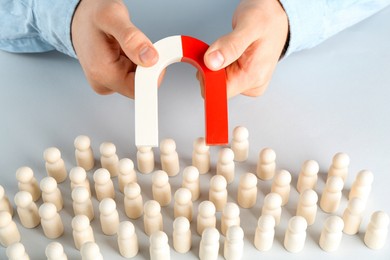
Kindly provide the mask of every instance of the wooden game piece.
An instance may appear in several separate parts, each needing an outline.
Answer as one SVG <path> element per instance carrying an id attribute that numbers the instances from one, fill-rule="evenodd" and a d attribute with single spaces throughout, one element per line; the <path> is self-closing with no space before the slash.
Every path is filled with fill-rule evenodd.
<path id="1" fill-rule="evenodd" d="M 306 189 L 310 189 L 314 190 L 315 189 L 318 178 L 319 166 L 318 162 L 317 162 L 313 160 L 308 160 L 303 163 L 301 170 L 298 177 L 297 186 L 297 191 L 300 193 L 304 192 Z"/>
<path id="2" fill-rule="evenodd" d="M 350 161 L 350 160 L 349 156 L 345 153 L 340 153 L 342 152 L 335 154 L 332 160 L 332 163 L 328 171 L 328 178 L 332 176 L 337 176 L 342 178 L 342 179 L 344 183 L 346 179 L 348 174 L 348 169 Z"/>
<path id="3" fill-rule="evenodd" d="M 181 216 L 186 217 L 190 222 L 192 221 L 193 211 L 193 203 L 191 199 L 191 191 L 186 188 L 179 188 L 175 193 L 174 197 L 175 201 L 174 206 L 174 218 L 177 218 Z"/>
<path id="4" fill-rule="evenodd" d="M 86 188 L 89 194 L 89 196 L 91 196 L 91 192 L 90 183 L 87 177 L 87 174 L 84 168 L 80 167 L 75 167 L 70 170 L 69 176 L 71 188 L 72 191 L 75 187 L 77 187 L 81 186 Z"/>
<path id="5" fill-rule="evenodd" d="M 64 161 L 61 157 L 61 153 L 59 149 L 55 147 L 50 147 L 45 150 L 43 156 L 45 161 L 46 161 L 45 165 L 48 176 L 52 177 L 59 183 L 63 182 L 66 178 L 67 177 L 67 173 Z"/>
<path id="6" fill-rule="evenodd" d="M 67 255 L 65 254 L 63 246 L 58 242 L 51 242 L 46 246 L 45 253 L 47 260 L 68 260 Z"/>
<path id="7" fill-rule="evenodd" d="M 161 141 L 160 146 L 160 150 L 161 164 L 162 170 L 166 172 L 169 176 L 176 176 L 179 172 L 180 170 L 178 153 L 176 151 L 176 144 L 174 140 L 172 139 L 165 139 Z"/>
<path id="8" fill-rule="evenodd" d="M 83 215 L 76 215 L 72 220 L 71 224 L 73 231 L 73 237 L 76 249 L 80 250 L 81 246 L 85 243 L 90 241 L 93 242 L 95 241 L 93 231 L 91 225 L 90 227 L 90 222 L 87 216 Z"/>
<path id="9" fill-rule="evenodd" d="M 159 202 L 161 206 L 166 206 L 170 204 L 171 200 L 171 186 L 170 186 L 168 174 L 164 171 L 162 170 L 158 170 L 153 174 L 152 181 L 152 189 L 153 199 Z"/>
<path id="10" fill-rule="evenodd" d="M 19 242 L 17 242 L 8 246 L 6 250 L 6 254 L 9 260 L 30 260 L 29 256 L 28 255 L 25 250 L 25 248 L 23 244 Z"/>
<path id="11" fill-rule="evenodd" d="M 199 198 L 200 194 L 200 184 L 199 173 L 198 169 L 194 166 L 189 166 L 183 169 L 183 176 L 182 187 L 185 188 L 189 189 L 192 195 L 191 197 L 192 201 L 196 201 Z"/>
<path id="12" fill-rule="evenodd" d="M 281 196 L 282 200 L 282 206 L 286 205 L 289 199 L 290 192 L 291 188 L 290 186 L 291 180 L 291 175 L 288 171 L 284 170 L 280 170 L 276 175 L 272 183 L 271 192 L 276 193 L 277 193 Z"/>
<path id="13" fill-rule="evenodd" d="M 90 241 L 88 241 L 81 246 L 80 251 L 82 259 L 83 260 L 103 260 L 103 255 L 101 254 L 99 246 L 94 242 Z"/>
<path id="14" fill-rule="evenodd" d="M 38 208 L 36 204 L 34 202 L 30 193 L 26 191 L 20 191 L 14 196 L 14 201 L 17 207 L 17 212 L 20 219 L 22 225 L 26 228 L 33 228 L 39 225 L 40 223 L 40 218 L 38 212 Z"/>
<path id="15" fill-rule="evenodd" d="M 143 201 L 141 193 L 141 189 L 139 185 L 136 183 L 130 183 L 125 186 L 124 193 L 125 194 L 124 198 L 124 202 L 125 212 L 128 217 L 132 219 L 136 219 L 140 217 L 143 213 Z"/>
<path id="16" fill-rule="evenodd" d="M 12 244 L 20 241 L 21 238 L 20 233 L 15 222 L 12 219 L 12 215 L 7 211 L 0 211 L 0 244 L 5 247 L 7 247 Z"/>
<path id="17" fill-rule="evenodd" d="M 200 260 L 214 260 L 218 259 L 219 247 L 219 243 L 220 235 L 217 229 L 213 227 L 209 227 L 204 229 L 202 233 L 202 235 L 199 247 L 199 256 Z"/>
<path id="18" fill-rule="evenodd" d="M 161 207 L 159 203 L 154 200 L 150 200 L 145 203 L 144 208 L 144 227 L 145 233 L 149 236 L 153 233 L 157 231 L 162 231 L 163 229 L 163 220 L 161 212 Z"/>
<path id="19" fill-rule="evenodd" d="M 318 205 L 317 207 L 318 197 L 318 196 L 316 192 L 314 190 L 310 189 L 306 189 L 305 191 L 300 194 L 297 207 L 296 215 L 304 217 L 306 220 L 308 225 L 310 225 L 314 224 L 316 217 Z"/>
<path id="20" fill-rule="evenodd" d="M 288 227 L 285 234 L 284 242 L 284 246 L 286 250 L 292 253 L 297 253 L 303 250 L 306 238 L 306 234 L 307 224 L 306 219 L 300 216 L 295 216 L 290 219 L 288 223 Z"/>
<path id="21" fill-rule="evenodd" d="M 205 201 L 201 202 L 198 207 L 197 224 L 197 233 L 201 236 L 203 232 L 207 227 L 215 228 L 216 224 L 216 219 L 215 212 L 216 214 L 216 209 L 214 205 L 211 201 Z"/>
<path id="22" fill-rule="evenodd" d="M 353 198 L 357 197 L 364 201 L 366 203 L 369 197 L 374 177 L 372 172 L 367 170 L 361 170 L 357 175 L 351 187 L 351 189 L 349 193 L 349 201 Z"/>
<path id="23" fill-rule="evenodd" d="M 58 187 L 57 184 L 56 180 L 52 177 L 48 176 L 48 177 L 43 178 L 40 183 L 40 187 L 42 191 L 42 198 L 43 202 L 48 202 L 53 203 L 56 207 L 57 211 L 60 211 L 63 207 L 63 199 L 61 193 L 61 192 Z"/>
<path id="24" fill-rule="evenodd" d="M 339 207 L 340 202 L 342 195 L 342 191 L 344 184 L 342 177 L 334 176 L 332 176 L 327 179 L 325 187 L 320 200 L 320 206 L 323 211 L 327 213 L 333 213 L 337 211 Z"/>
<path id="25" fill-rule="evenodd" d="M 343 230 L 344 233 L 350 235 L 354 235 L 358 233 L 360 225 L 362 220 L 362 216 L 365 206 L 365 202 L 360 199 L 361 198 L 355 197 L 348 201 L 348 204 L 343 214 L 344 227 Z"/>
<path id="26" fill-rule="evenodd" d="M 254 239 L 254 244 L 258 251 L 267 251 L 271 249 L 273 244 L 275 233 L 275 219 L 273 216 L 269 215 L 261 215 L 258 221 Z"/>
<path id="27" fill-rule="evenodd" d="M 211 148 L 206 144 L 205 140 L 203 137 L 199 137 L 194 141 L 193 146 L 192 161 L 192 165 L 198 169 L 199 173 L 200 174 L 204 174 L 210 171 L 210 152 L 209 150 Z"/>
<path id="28" fill-rule="evenodd" d="M 5 211 L 9 212 L 13 217 L 14 212 L 13 207 L 10 202 L 8 196 L 7 196 L 3 187 L 3 186 L 0 185 L 0 211 Z"/>
<path id="29" fill-rule="evenodd" d="M 119 216 L 118 212 L 116 208 L 116 204 L 114 200 L 110 198 L 105 198 L 100 202 L 99 207 L 100 215 L 100 219 L 102 230 L 105 235 L 113 235 L 117 233 L 119 224 Z"/>
<path id="30" fill-rule="evenodd" d="M 115 177 L 118 176 L 119 169 L 118 168 L 119 159 L 116 153 L 116 147 L 113 143 L 107 142 L 103 142 L 100 146 L 100 151 L 101 155 L 100 159 L 102 168 L 103 168 L 107 169 L 110 174 L 111 177 Z"/>
<path id="31" fill-rule="evenodd" d="M 257 178 L 255 174 L 249 172 L 242 175 L 241 175 L 238 188 L 237 195 L 237 202 L 240 207 L 245 208 L 249 208 L 253 207 L 256 203 L 257 197 Z"/>
<path id="32" fill-rule="evenodd" d="M 275 151 L 270 148 L 264 148 L 264 149 L 260 151 L 257 166 L 257 177 L 261 179 L 262 180 L 269 180 L 273 178 L 275 174 L 276 166 L 275 159 L 276 161 L 276 155 Z"/>
<path id="33" fill-rule="evenodd" d="M 226 180 L 228 184 L 232 183 L 234 179 L 235 170 L 234 155 L 233 151 L 229 148 L 223 148 L 219 151 L 218 158 L 217 166 L 216 170 L 216 174 L 219 175 L 223 176 Z"/>
<path id="34" fill-rule="evenodd" d="M 344 227 L 344 224 L 343 219 L 337 216 L 329 216 L 325 221 L 320 237 L 319 242 L 320 247 L 325 251 L 327 252 L 331 252 L 336 251 L 340 244 L 342 239 L 342 231 Z"/>
<path id="35" fill-rule="evenodd" d="M 209 200 L 214 203 L 215 207 L 216 207 L 216 211 L 222 211 L 225 206 L 227 202 L 227 183 L 225 178 L 221 175 L 215 175 L 211 178 L 210 182 L 209 195 Z"/>
<path id="36" fill-rule="evenodd" d="M 138 238 L 136 233 L 135 232 L 135 228 L 133 224 L 129 221 L 122 221 L 119 225 L 117 234 L 118 234 L 117 240 L 120 254 L 124 257 L 127 258 L 131 258 L 137 255 L 139 250 Z"/>
<path id="37" fill-rule="evenodd" d="M 113 183 L 110 177 L 110 174 L 108 170 L 103 168 L 100 168 L 94 172 L 93 178 L 95 183 L 95 189 L 97 200 L 101 201 L 105 198 L 110 198 L 114 199 L 115 197 L 115 192 Z"/>
<path id="38" fill-rule="evenodd" d="M 136 173 L 134 169 L 134 164 L 132 160 L 127 158 L 124 158 L 119 161 L 118 168 L 119 168 L 118 177 L 118 183 L 119 189 L 122 193 L 124 192 L 124 188 L 128 183 L 133 182 L 137 182 L 137 177 Z"/>
<path id="39" fill-rule="evenodd" d="M 185 217 L 181 216 L 176 218 L 175 219 L 173 223 L 173 246 L 176 251 L 180 253 L 187 253 L 191 248 L 191 236 L 190 223 L 188 219 Z"/>
<path id="40" fill-rule="evenodd" d="M 75 187 L 72 192 L 71 195 L 73 201 L 73 205 L 74 215 L 86 215 L 89 219 L 91 222 L 94 218 L 94 210 L 90 195 L 89 194 L 88 190 L 84 187 L 82 186 L 78 186 L 80 187 Z"/>
<path id="41" fill-rule="evenodd" d="M 153 150 L 151 146 L 137 146 L 138 151 L 137 152 L 137 163 L 138 169 L 141 173 L 145 174 L 150 173 L 154 170 L 154 163 L 155 165 L 154 159 L 154 155 Z"/>
<path id="42" fill-rule="evenodd" d="M 77 166 L 84 168 L 87 171 L 93 169 L 95 161 L 94 160 L 94 156 L 93 151 L 91 147 L 91 141 L 89 137 L 84 135 L 80 135 L 75 138 L 74 143 L 75 151 L 75 155 Z"/>
<path id="43" fill-rule="evenodd" d="M 244 233 L 243 229 L 239 226 L 231 226 L 227 229 L 226 236 L 224 243 L 224 258 L 227 260 L 237 260 L 242 259 L 244 246 Z"/>
<path id="44" fill-rule="evenodd" d="M 18 182 L 18 187 L 20 191 L 26 191 L 30 193 L 32 195 L 33 201 L 37 201 L 41 196 L 41 192 L 39 188 L 39 184 L 34 176 L 33 171 L 31 168 L 27 167 L 20 167 L 16 172 L 16 178 Z"/>
<path id="45" fill-rule="evenodd" d="M 281 196 L 277 193 L 268 193 L 264 199 L 263 207 L 262 208 L 261 215 L 271 215 L 275 218 L 275 222 L 278 226 L 280 222 L 282 209 L 281 208 L 282 200 Z"/>
<path id="46" fill-rule="evenodd" d="M 154 231 L 150 236 L 150 260 L 169 260 L 170 258 L 170 248 L 168 242 L 168 238 L 166 234 L 162 231 Z"/>
<path id="47" fill-rule="evenodd" d="M 55 205 L 54 204 L 49 202 L 44 202 L 39 208 L 39 214 L 41 218 L 41 225 L 45 235 L 47 238 L 54 239 L 59 237 L 63 234 L 64 230 L 64 227 L 60 216 Z"/>
<path id="48" fill-rule="evenodd" d="M 384 247 L 386 243 L 388 233 L 389 221 L 389 215 L 386 213 L 382 211 L 377 211 L 372 214 L 364 236 L 364 242 L 366 246 L 372 249 L 376 250 L 380 249 Z"/>
<path id="49" fill-rule="evenodd" d="M 240 226 L 240 210 L 236 203 L 230 202 L 228 202 L 225 206 L 222 212 L 221 221 L 221 232 L 224 236 L 226 233 L 227 229 L 231 226 Z"/>
<path id="50" fill-rule="evenodd" d="M 243 126 L 238 126 L 234 128 L 233 132 L 233 136 L 231 144 L 231 148 L 234 153 L 234 160 L 238 162 L 243 162 L 247 160 L 249 152 L 249 140 L 248 142 L 249 133 L 247 128 Z"/>

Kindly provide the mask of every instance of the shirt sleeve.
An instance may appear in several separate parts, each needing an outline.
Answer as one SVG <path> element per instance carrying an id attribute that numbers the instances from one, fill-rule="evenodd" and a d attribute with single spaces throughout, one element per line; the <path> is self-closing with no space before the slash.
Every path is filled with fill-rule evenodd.
<path id="1" fill-rule="evenodd" d="M 76 57 L 71 40 L 71 23 L 74 11 L 80 0 L 0 0 L 0 49 L 11 52 L 43 52 L 53 50 L 57 50 L 66 54 L 72 57 Z"/>
<path id="2" fill-rule="evenodd" d="M 289 20 L 290 34 L 290 38 L 285 56 L 303 49 L 311 48 L 344 29 L 376 13 L 390 4 L 390 0 L 279 0 L 287 14 Z"/>

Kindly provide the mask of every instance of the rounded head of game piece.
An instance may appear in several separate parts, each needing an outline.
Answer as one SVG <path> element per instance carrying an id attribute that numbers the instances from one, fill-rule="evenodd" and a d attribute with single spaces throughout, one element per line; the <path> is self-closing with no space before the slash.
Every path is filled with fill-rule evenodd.
<path id="1" fill-rule="evenodd" d="M 160 145 L 160 149 L 161 153 L 165 154 L 169 154 L 175 151 L 176 149 L 176 144 L 174 140 L 172 139 L 165 139 L 161 141 Z"/>
<path id="2" fill-rule="evenodd" d="M 207 144 L 206 146 L 205 138 L 201 137 L 199 137 L 194 141 L 193 146 L 194 150 L 198 153 L 207 153 L 209 150 L 210 148 Z"/>
<path id="3" fill-rule="evenodd" d="M 342 231 L 344 227 L 344 223 L 343 219 L 338 216 L 329 216 L 325 221 L 324 226 L 327 231 L 331 233 L 337 232 L 341 232 Z"/>
<path id="4" fill-rule="evenodd" d="M 186 204 L 190 202 L 192 198 L 192 194 L 190 190 L 186 188 L 180 188 L 175 192 L 174 196 L 175 202 L 177 202 L 179 204 Z"/>
<path id="5" fill-rule="evenodd" d="M 225 190 L 227 186 L 227 182 L 225 178 L 221 175 L 214 175 L 210 180 L 210 189 L 216 191 L 221 191 Z"/>
<path id="6" fill-rule="evenodd" d="M 29 192 L 25 191 L 21 191 L 17 192 L 14 198 L 14 200 L 15 204 L 19 207 L 24 208 L 28 207 L 33 201 L 32 195 Z"/>
<path id="7" fill-rule="evenodd" d="M 189 220 L 185 217 L 184 216 L 180 216 L 175 219 L 173 223 L 173 230 L 177 231 L 178 232 L 184 232 L 190 229 L 190 224 Z"/>
<path id="8" fill-rule="evenodd" d="M 309 160 L 305 161 L 302 167 L 302 173 L 303 171 L 305 175 L 315 176 L 314 175 L 318 174 L 319 170 L 319 165 L 317 161 L 313 160 Z"/>
<path id="9" fill-rule="evenodd" d="M 386 213 L 382 211 L 375 211 L 371 216 L 370 223 L 376 227 L 379 228 L 387 228 L 387 227 L 389 224 L 389 215 Z"/>
<path id="10" fill-rule="evenodd" d="M 135 228 L 133 224 L 129 221 L 123 221 L 119 224 L 118 231 L 118 236 L 122 238 L 123 239 L 130 238 L 134 235 L 135 231 Z"/>
<path id="11" fill-rule="evenodd" d="M 51 219 L 55 217 L 57 213 L 57 209 L 55 205 L 52 203 L 43 203 L 39 208 L 39 216 L 44 219 Z"/>
<path id="12" fill-rule="evenodd" d="M 276 223 L 275 218 L 271 215 L 261 215 L 257 222 L 258 228 L 259 228 L 264 231 L 269 230 L 273 230 L 275 227 Z"/>
<path id="13" fill-rule="evenodd" d="M 368 170 L 362 170 L 357 174 L 356 179 L 357 182 L 366 185 L 371 185 L 373 181 L 374 177 L 372 172 Z"/>
<path id="14" fill-rule="evenodd" d="M 264 199 L 264 205 L 267 205 L 268 208 L 277 208 L 281 206 L 282 202 L 282 197 L 277 193 L 268 193 Z"/>
<path id="15" fill-rule="evenodd" d="M 134 168 L 134 164 L 132 160 L 128 158 L 124 158 L 120 160 L 118 164 L 119 171 L 123 174 L 125 174 L 131 172 Z"/>
<path id="16" fill-rule="evenodd" d="M 80 251 L 81 254 L 83 259 L 95 259 L 100 253 L 100 249 L 98 245 L 95 242 L 89 241 L 87 242 L 86 242 L 81 246 Z"/>
<path id="17" fill-rule="evenodd" d="M 157 231 L 152 233 L 149 239 L 150 241 L 150 245 L 154 247 L 160 247 L 168 244 L 168 236 L 162 231 Z"/>
<path id="18" fill-rule="evenodd" d="M 97 169 L 94 173 L 93 178 L 95 182 L 95 183 L 99 184 L 103 184 L 107 183 L 110 179 L 111 178 L 110 174 L 108 170 L 104 168 L 99 168 L 101 169 Z"/>
<path id="19" fill-rule="evenodd" d="M 114 155 L 116 152 L 116 147 L 113 143 L 109 142 L 103 142 L 100 146 L 100 152 L 102 156 L 108 157 Z"/>
<path id="20" fill-rule="evenodd" d="M 306 230 L 307 228 L 307 222 L 305 218 L 301 216 L 295 216 L 291 218 L 288 223 L 288 228 L 291 232 L 296 233 L 302 232 Z"/>
<path id="21" fill-rule="evenodd" d="M 361 199 L 357 197 L 355 197 L 350 200 L 349 199 L 348 205 L 347 207 L 350 212 L 354 214 L 360 214 L 364 211 L 365 207 L 365 202 Z"/>
<path id="22" fill-rule="evenodd" d="M 244 188 L 249 188 L 256 187 L 257 185 L 257 178 L 255 174 L 247 172 L 249 173 L 246 173 L 240 177 L 240 186 Z"/>
<path id="23" fill-rule="evenodd" d="M 165 185 L 169 182 L 169 178 L 167 173 L 165 171 L 161 170 L 156 170 L 158 171 L 155 171 L 152 177 L 152 181 L 153 185 L 159 186 L 160 187 Z"/>
<path id="24" fill-rule="evenodd" d="M 266 164 L 275 162 L 276 158 L 276 154 L 274 150 L 270 148 L 265 148 L 260 151 L 259 158 L 261 162 Z"/>
<path id="25" fill-rule="evenodd" d="M 71 195 L 72 199 L 72 200 L 76 202 L 81 203 L 85 201 L 90 198 L 90 195 L 86 187 L 80 186 L 73 188 Z"/>
<path id="26" fill-rule="evenodd" d="M 229 226 L 226 232 L 226 238 L 229 240 L 243 240 L 244 236 L 244 232 L 242 228 L 240 226 L 236 225 L 232 226 Z"/>
<path id="27" fill-rule="evenodd" d="M 0 228 L 2 228 L 6 226 L 10 223 L 11 223 L 12 219 L 12 218 L 11 214 L 7 211 L 3 211 L 5 210 L 1 211 L 0 212 Z"/>
<path id="28" fill-rule="evenodd" d="M 82 231 L 89 227 L 90 225 L 90 221 L 88 217 L 84 215 L 77 215 L 72 219 L 71 223 L 72 229 L 76 231 Z"/>
<path id="29" fill-rule="evenodd" d="M 146 153 L 152 151 L 152 147 L 150 146 L 139 146 L 138 145 L 137 150 L 142 153 Z"/>
<path id="30" fill-rule="evenodd" d="M 148 200 L 144 205 L 144 211 L 145 215 L 152 216 L 156 216 L 161 213 L 161 207 L 159 203 L 157 201 L 153 200 Z"/>
<path id="31" fill-rule="evenodd" d="M 127 198 L 134 198 L 140 195 L 141 191 L 141 189 L 138 183 L 137 183 L 134 182 L 126 184 L 126 185 L 124 189 L 124 193 Z"/>
<path id="32" fill-rule="evenodd" d="M 48 244 L 45 250 L 45 255 L 46 253 L 47 258 L 52 259 L 56 259 L 64 255 L 64 249 L 62 245 L 60 243 L 56 242 L 52 242 Z"/>
<path id="33" fill-rule="evenodd" d="M 3 186 L 0 185 L 0 199 L 2 199 L 5 195 L 5 191 L 3 187 Z"/>
<path id="34" fill-rule="evenodd" d="M 199 170 L 194 166 L 187 166 L 183 171 L 183 179 L 184 179 L 189 182 L 193 182 L 199 179 Z"/>
<path id="35" fill-rule="evenodd" d="M 314 190 L 310 189 L 306 189 L 301 195 L 301 200 L 303 205 L 309 206 L 314 205 L 316 204 L 318 200 L 318 196 L 316 192 Z"/>
<path id="36" fill-rule="evenodd" d="M 242 126 L 238 126 L 234 128 L 233 133 L 233 139 L 236 141 L 243 141 L 248 139 L 249 135 L 248 129 L 246 127 Z"/>
<path id="37" fill-rule="evenodd" d="M 6 250 L 6 255 L 7 255 L 9 259 L 22 259 L 25 255 L 25 248 L 23 244 L 19 242 L 17 242 L 8 246 Z"/>
<path id="38" fill-rule="evenodd" d="M 344 182 L 342 178 L 343 177 L 335 176 L 331 176 L 327 179 L 326 184 L 328 191 L 333 192 L 338 192 L 342 190 L 344 186 Z"/>
<path id="39" fill-rule="evenodd" d="M 100 202 L 99 206 L 99 210 L 102 215 L 108 215 L 115 211 L 116 209 L 116 205 L 115 201 L 111 198 L 105 198 Z"/>
<path id="40" fill-rule="evenodd" d="M 198 214 L 199 214 L 204 217 L 209 217 L 214 216 L 216 212 L 216 208 L 214 204 L 210 201 L 206 201 L 208 200 L 201 202 L 198 207 Z"/>
<path id="41" fill-rule="evenodd" d="M 291 182 L 291 174 L 286 170 L 280 170 L 278 174 L 277 174 L 275 178 L 275 182 L 279 185 L 285 186 L 283 185 L 289 185 Z"/>
<path id="42" fill-rule="evenodd" d="M 229 218 L 235 218 L 239 217 L 240 213 L 240 210 L 237 204 L 232 202 L 228 202 L 223 209 L 222 215 Z"/>
<path id="43" fill-rule="evenodd" d="M 33 177 L 34 176 L 33 171 L 30 167 L 20 167 L 16 172 L 16 178 L 19 182 L 26 183 L 30 181 Z"/>
<path id="44" fill-rule="evenodd" d="M 71 181 L 72 182 L 78 184 L 82 183 L 86 180 L 87 176 L 87 174 L 84 168 L 80 167 L 76 166 L 78 167 L 75 167 L 70 170 L 69 177 Z"/>
<path id="45" fill-rule="evenodd" d="M 234 153 L 232 149 L 228 148 L 222 148 L 219 152 L 218 161 L 224 164 L 232 162 L 234 159 Z"/>
<path id="46" fill-rule="evenodd" d="M 59 149 L 55 147 L 50 147 L 45 150 L 43 156 L 45 161 L 49 163 L 54 163 L 61 159 L 61 153 Z"/>
<path id="47" fill-rule="evenodd" d="M 48 176 L 48 177 L 43 178 L 40 183 L 40 188 L 43 192 L 48 193 L 55 191 L 57 188 L 57 184 L 56 180 L 52 177 Z"/>
<path id="48" fill-rule="evenodd" d="M 333 158 L 332 163 L 334 167 L 339 168 L 347 167 L 349 165 L 350 161 L 350 160 L 349 156 L 345 153 L 339 152 L 340 153 L 336 153 Z"/>
<path id="49" fill-rule="evenodd" d="M 90 138 L 88 136 L 84 135 L 80 135 L 76 137 L 74 141 L 74 145 L 77 150 L 88 150 L 86 149 L 90 148 L 91 142 Z"/>
<path id="50" fill-rule="evenodd" d="M 204 229 L 202 233 L 202 242 L 203 240 L 205 244 L 209 244 L 218 243 L 220 236 L 220 235 L 219 231 L 215 228 L 211 227 L 208 227 Z"/>

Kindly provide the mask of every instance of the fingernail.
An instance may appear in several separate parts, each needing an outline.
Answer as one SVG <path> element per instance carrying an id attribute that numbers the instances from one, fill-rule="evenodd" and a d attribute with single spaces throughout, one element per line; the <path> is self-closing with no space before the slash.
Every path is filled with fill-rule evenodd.
<path id="1" fill-rule="evenodd" d="M 156 54 L 154 50 L 148 46 L 146 46 L 142 48 L 139 54 L 140 59 L 143 65 L 144 64 L 149 64 L 153 62 L 156 57 Z"/>
<path id="2" fill-rule="evenodd" d="M 224 62 L 224 58 L 221 52 L 219 51 L 215 51 L 209 54 L 209 58 L 210 64 L 213 69 L 220 69 L 222 66 Z"/>

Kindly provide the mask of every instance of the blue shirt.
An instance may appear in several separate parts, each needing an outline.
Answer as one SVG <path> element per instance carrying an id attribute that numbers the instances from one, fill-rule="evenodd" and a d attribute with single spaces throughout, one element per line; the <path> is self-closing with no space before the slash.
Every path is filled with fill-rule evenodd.
<path id="1" fill-rule="evenodd" d="M 42 52 L 56 49 L 72 57 L 76 57 L 71 40 L 71 22 L 73 14 L 79 0 L 0 0 L 0 49 L 11 52 Z M 313 47 L 342 30 L 372 15 L 390 4 L 390 0 L 280 0 L 288 16 L 290 31 L 290 38 L 286 55 L 304 49 Z"/>

